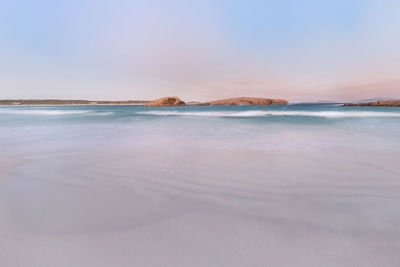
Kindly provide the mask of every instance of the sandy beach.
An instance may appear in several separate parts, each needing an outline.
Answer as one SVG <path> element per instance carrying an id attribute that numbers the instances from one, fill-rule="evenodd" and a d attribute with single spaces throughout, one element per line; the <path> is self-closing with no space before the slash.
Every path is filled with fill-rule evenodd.
<path id="1" fill-rule="evenodd" d="M 234 0 L 230 1 L 60 0 L 3 0 L 0 7 L 0 267 L 400 267 L 400 1 Z"/>
<path id="2" fill-rule="evenodd" d="M 143 107 L 98 107 L 93 112 L 108 114 L 96 117 L 91 113 L 73 112 L 67 107 L 57 107 L 57 114 L 44 112 L 4 114 L 0 139 L 1 178 L 0 183 L 0 266 L 163 266 L 390 266 L 396 267 L 399 261 L 400 235 L 397 224 L 400 219 L 399 205 L 400 171 L 397 158 L 400 148 L 397 137 L 398 118 L 386 112 L 373 117 L 326 117 L 302 117 L 303 125 L 290 118 L 267 114 L 256 118 L 243 107 L 229 108 L 188 107 L 191 113 L 200 112 L 198 116 L 163 116 L 164 109 L 148 115 Z M 243 116 L 226 117 L 229 112 Z M 176 112 L 189 112 L 177 107 Z M 386 127 L 376 128 L 377 123 Z"/>

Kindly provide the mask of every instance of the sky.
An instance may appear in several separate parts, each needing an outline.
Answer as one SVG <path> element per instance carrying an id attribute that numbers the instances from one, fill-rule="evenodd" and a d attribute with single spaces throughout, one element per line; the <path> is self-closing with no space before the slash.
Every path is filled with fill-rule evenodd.
<path id="1" fill-rule="evenodd" d="M 400 98 L 400 1 L 394 0 L 319 0 L 263 0 L 205 0 L 201 1 L 157 0 L 140 1 L 130 0 L 63 0 L 0 0 L 0 99 L 42 99 L 46 98 L 108 100 L 146 100 L 167 96 L 178 96 L 186 101 L 203 101 L 227 97 L 246 96 L 281 98 L 294 102 L 326 100 L 337 101 L 349 101 L 377 97 Z"/>

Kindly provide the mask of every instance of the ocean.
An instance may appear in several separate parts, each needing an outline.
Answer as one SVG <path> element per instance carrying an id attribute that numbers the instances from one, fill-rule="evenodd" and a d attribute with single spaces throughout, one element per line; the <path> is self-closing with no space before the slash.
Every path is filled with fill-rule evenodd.
<path id="1" fill-rule="evenodd" d="M 138 106 L 0 106 L 0 266 L 85 266 L 186 266 L 228 267 L 243 266 L 373 266 L 398 267 L 400 263 L 400 108 L 380 107 L 344 107 L 334 104 L 295 104 L 286 106 L 196 106 L 159 108 Z"/>

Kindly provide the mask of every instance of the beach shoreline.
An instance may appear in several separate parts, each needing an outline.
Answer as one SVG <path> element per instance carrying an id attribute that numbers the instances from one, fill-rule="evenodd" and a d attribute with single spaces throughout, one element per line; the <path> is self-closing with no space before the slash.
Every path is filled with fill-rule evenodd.
<path id="1" fill-rule="evenodd" d="M 28 104 L 18 105 L 4 104 L 0 104 L 1 107 L 21 107 L 40 106 L 143 106 L 146 104 Z"/>
<path id="2" fill-rule="evenodd" d="M 57 105 L 50 107 L 0 108 L 0 266 L 164 266 L 279 266 L 342 266 L 343 262 L 359 266 L 397 266 L 400 234 L 395 224 L 400 220 L 399 206 L 400 171 L 397 158 L 400 152 L 398 137 L 400 126 L 400 110 L 385 112 L 374 107 L 348 108 L 331 105 L 244 106 L 223 106 L 179 108 L 166 108 L 135 106 L 112 106 L 74 107 Z"/>

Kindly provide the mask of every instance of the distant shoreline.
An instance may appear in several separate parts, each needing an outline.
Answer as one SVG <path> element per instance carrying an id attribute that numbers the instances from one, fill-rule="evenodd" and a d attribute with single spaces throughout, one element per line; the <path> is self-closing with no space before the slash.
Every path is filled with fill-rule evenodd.
<path id="1" fill-rule="evenodd" d="M 290 104 L 288 101 L 279 99 L 256 98 L 242 97 L 224 99 L 205 102 L 198 102 L 194 101 L 185 103 L 176 97 L 165 97 L 160 99 L 151 101 L 143 100 L 108 101 L 106 100 L 99 101 L 81 100 L 42 99 L 28 99 L 24 100 L 18 99 L 0 99 L 0 106 L 46 106 L 197 106 L 220 105 L 286 105 Z M 400 107 L 400 100 L 379 100 L 377 101 L 354 103 L 337 103 L 324 101 L 325 103 L 314 102 L 304 103 L 292 103 L 295 104 L 336 104 L 343 107 L 350 107 L 354 106 L 361 107 L 365 106 L 372 107 Z M 172 104 L 167 101 L 166 103 L 157 103 L 165 99 L 177 101 L 178 104 Z"/>
<path id="2" fill-rule="evenodd" d="M 21 104 L 17 105 L 7 104 L 0 104 L 0 106 L 12 106 L 16 107 L 21 106 L 19 107 L 30 106 L 143 106 L 146 104 Z"/>
<path id="3" fill-rule="evenodd" d="M 61 100 L 55 99 L 33 100 L 18 100 L 6 99 L 4 100 L 0 100 L 0 106 L 98 106 L 121 105 L 146 105 L 149 101 L 136 100 L 118 101 L 100 101 L 78 100 Z"/>

